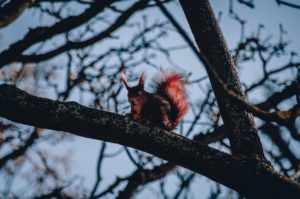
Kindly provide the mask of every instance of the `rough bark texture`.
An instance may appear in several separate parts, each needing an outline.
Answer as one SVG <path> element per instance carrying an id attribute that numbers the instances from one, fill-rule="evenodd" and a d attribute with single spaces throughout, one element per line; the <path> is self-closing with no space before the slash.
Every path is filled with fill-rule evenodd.
<path id="1" fill-rule="evenodd" d="M 289 179 L 275 172 L 268 162 L 260 158 L 249 158 L 241 157 L 237 158 L 186 138 L 170 132 L 157 128 L 151 128 L 138 123 L 134 122 L 123 116 L 82 106 L 74 102 L 60 102 L 33 96 L 13 86 L 7 85 L 0 85 L 0 116 L 11 120 L 17 122 L 38 127 L 68 132 L 77 135 L 89 138 L 112 142 L 132 147 L 149 153 L 192 170 L 209 178 L 225 185 L 237 191 L 241 194 L 250 198 L 265 198 L 276 197 L 297 198 L 300 194 L 300 186 L 294 183 Z"/>
<path id="2" fill-rule="evenodd" d="M 263 158 L 264 156 L 262 146 L 259 139 L 252 115 L 246 112 L 244 107 L 236 103 L 224 93 L 224 89 L 222 89 L 217 79 L 220 78 L 227 88 L 234 91 L 245 99 L 245 96 L 241 88 L 236 69 L 233 63 L 221 31 L 208 0 L 188 0 L 190 1 L 180 0 L 180 3 L 183 9 L 194 36 L 197 44 L 201 52 L 209 62 L 211 66 L 205 66 L 207 70 L 219 107 L 225 126 L 229 134 L 230 143 L 233 154 L 242 154 L 249 157 L 257 155 Z M 213 70 L 219 75 L 216 78 L 212 71 Z"/>

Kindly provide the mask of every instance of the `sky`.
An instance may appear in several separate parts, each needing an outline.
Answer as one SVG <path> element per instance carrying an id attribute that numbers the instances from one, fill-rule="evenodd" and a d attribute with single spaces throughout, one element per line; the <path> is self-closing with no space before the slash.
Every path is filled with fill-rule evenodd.
<path id="1" fill-rule="evenodd" d="M 290 42 L 289 49 L 292 49 L 300 54 L 300 41 L 299 37 L 300 33 L 299 18 L 300 20 L 300 10 L 277 5 L 274 0 L 255 1 L 256 9 L 251 9 L 242 5 L 235 3 L 234 6 L 241 18 L 246 19 L 246 24 L 245 35 L 248 36 L 252 34 L 256 34 L 257 28 L 260 24 L 265 24 L 261 32 L 263 37 L 267 37 L 271 34 L 271 39 L 276 42 L 279 38 L 279 24 L 283 24 L 284 29 L 287 31 L 286 39 Z M 83 182 L 86 187 L 91 187 L 95 181 L 96 162 L 100 148 L 100 141 L 84 138 L 74 137 L 72 142 L 63 142 L 63 144 L 58 146 L 43 146 L 51 148 L 59 153 L 61 151 L 72 154 L 73 158 L 72 162 L 73 168 L 71 175 L 85 176 Z M 39 24 L 40 19 L 37 14 L 33 15 L 32 11 L 27 11 L 17 20 L 5 29 L 0 30 L 1 39 L 0 42 L 0 51 L 7 48 L 10 43 L 22 38 L 28 30 L 28 27 L 33 27 Z M 220 26 L 228 45 L 230 49 L 234 48 L 240 37 L 240 25 L 234 20 L 228 16 L 228 0 L 211 0 L 212 7 L 216 15 L 221 12 Z M 128 171 L 133 170 L 133 166 L 126 157 L 125 152 L 118 158 L 105 162 L 103 166 L 104 179 L 103 188 L 111 182 L 115 180 L 115 174 L 128 174 Z M 205 76 L 206 74 L 202 66 L 190 50 L 176 51 L 171 55 L 174 62 L 182 68 L 186 67 L 195 74 L 195 78 Z M 248 83 L 255 81 L 261 74 L 255 67 L 256 63 L 251 63 L 254 65 L 244 64 L 238 65 L 244 69 L 239 71 L 240 77 L 243 82 Z M 193 195 L 197 198 L 206 198 L 211 186 L 207 178 L 201 177 L 194 182 L 192 188 Z M 174 3 L 167 6 L 171 13 L 190 35 L 192 35 L 179 4 Z M 153 9 L 137 14 L 130 20 L 141 17 L 146 12 L 153 19 L 162 17 L 158 9 Z M 179 40 L 183 42 L 179 36 L 175 34 L 171 34 L 170 38 L 166 39 L 164 45 L 168 46 Z M 136 198 L 155 198 L 149 189 L 145 189 Z M 173 190 L 177 183 L 172 176 L 168 178 L 168 189 Z M 117 151 L 122 147 L 115 144 L 109 144 L 109 152 Z M 162 58 L 159 63 L 163 66 L 171 67 L 169 62 Z M 280 66 L 285 60 L 277 60 L 272 64 Z M 253 100 L 260 101 L 260 96 L 254 93 Z M 128 30 L 120 30 L 119 33 L 126 35 Z M 73 97 L 76 98 L 76 92 Z M 295 0 L 290 2 L 298 2 Z"/>

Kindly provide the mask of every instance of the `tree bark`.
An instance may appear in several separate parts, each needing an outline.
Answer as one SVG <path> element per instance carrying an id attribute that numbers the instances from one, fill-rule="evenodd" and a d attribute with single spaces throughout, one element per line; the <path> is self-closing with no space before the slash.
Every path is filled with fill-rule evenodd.
<path id="1" fill-rule="evenodd" d="M 268 162 L 258 157 L 251 158 L 241 157 L 237 158 L 181 136 L 155 127 L 149 127 L 133 121 L 128 118 L 123 116 L 82 106 L 74 102 L 60 102 L 33 96 L 13 86 L 7 85 L 0 85 L 0 116 L 16 122 L 33 126 L 68 132 L 79 136 L 111 142 L 135 148 L 149 153 L 194 171 L 237 191 L 244 196 L 251 198 L 264 198 L 277 197 L 296 198 L 300 196 L 300 186 L 296 184 L 290 179 L 275 172 Z"/>
<path id="2" fill-rule="evenodd" d="M 245 95 L 241 88 L 240 81 L 235 67 L 232 60 L 226 43 L 208 0 L 188 0 L 190 1 L 180 0 L 180 3 L 183 9 L 197 44 L 202 54 L 210 64 L 209 66 L 205 66 L 209 76 L 217 101 L 219 106 L 220 112 L 226 128 L 229 133 L 230 146 L 233 154 L 241 154 L 247 156 L 259 156 L 260 158 L 264 158 L 263 150 L 258 136 L 258 132 L 255 126 L 252 114 L 248 113 L 242 105 L 238 104 L 228 96 L 227 96 L 222 87 L 223 86 L 233 91 L 238 95 L 246 99 Z M 219 79 L 226 85 L 220 85 Z M 219 76 L 215 77 L 214 71 Z"/>

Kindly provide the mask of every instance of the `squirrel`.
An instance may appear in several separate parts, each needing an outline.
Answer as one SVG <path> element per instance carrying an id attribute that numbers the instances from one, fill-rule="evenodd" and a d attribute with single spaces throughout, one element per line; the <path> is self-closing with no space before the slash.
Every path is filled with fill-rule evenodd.
<path id="1" fill-rule="evenodd" d="M 125 115 L 136 121 L 140 121 L 144 123 L 149 124 L 168 130 L 173 130 L 182 120 L 184 116 L 188 109 L 188 104 L 187 97 L 185 91 L 185 82 L 182 74 L 176 72 L 172 72 L 162 71 L 153 82 L 154 92 L 150 93 L 144 90 L 145 77 L 143 73 L 139 79 L 138 85 L 130 87 L 126 78 L 124 70 L 121 75 L 121 78 L 128 92 L 128 97 L 131 107 L 131 112 Z"/>

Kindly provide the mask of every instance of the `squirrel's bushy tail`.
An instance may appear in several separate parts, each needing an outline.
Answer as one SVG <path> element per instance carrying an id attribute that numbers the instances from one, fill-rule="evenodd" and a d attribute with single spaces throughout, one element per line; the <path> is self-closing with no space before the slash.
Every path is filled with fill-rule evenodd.
<path id="1" fill-rule="evenodd" d="M 180 123 L 188 109 L 188 104 L 185 87 L 185 81 L 182 74 L 176 72 L 162 71 L 160 75 L 155 79 L 154 88 L 154 92 L 158 95 L 164 98 L 170 103 L 171 107 L 171 109 L 169 117 L 170 123 L 168 126 L 169 129 L 173 129 Z"/>

